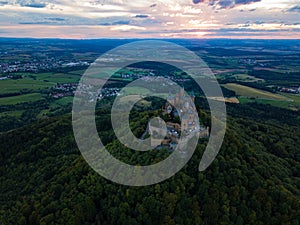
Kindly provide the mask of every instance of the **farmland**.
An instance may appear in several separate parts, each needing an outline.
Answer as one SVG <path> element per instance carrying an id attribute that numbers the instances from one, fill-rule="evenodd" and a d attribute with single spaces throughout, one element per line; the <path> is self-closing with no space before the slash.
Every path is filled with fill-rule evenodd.
<path id="1" fill-rule="evenodd" d="M 37 101 L 41 99 L 42 99 L 42 95 L 39 93 L 29 93 L 31 94 L 26 94 L 18 96 L 8 97 L 4 98 L 0 98 L 0 105 L 9 105 L 22 103 L 27 102 L 32 102 Z"/>
<path id="2" fill-rule="evenodd" d="M 31 78 L 27 77 L 23 78 L 25 79 L 11 80 L 4 80 L 0 81 L 0 94 L 12 93 L 16 93 L 21 91 L 23 90 L 27 90 L 34 91 L 46 89 L 54 85 L 54 83 L 42 81 L 43 80 L 35 80 Z"/>
<path id="3" fill-rule="evenodd" d="M 268 92 L 245 86 L 238 84 L 233 83 L 229 83 L 229 84 L 222 85 L 226 88 L 235 92 L 237 96 L 255 99 L 276 100 L 277 101 L 289 101 L 291 100 L 287 97 L 281 95 Z"/>
<path id="4" fill-rule="evenodd" d="M 58 83 L 67 83 L 78 82 L 81 76 L 79 72 L 82 72 L 80 71 L 74 71 L 74 73 L 56 73 L 52 72 L 35 74 L 36 73 L 21 73 L 15 74 L 22 76 L 22 79 L 13 79 L 1 80 L 0 83 L 0 94 L 13 93 L 19 92 L 23 90 L 37 91 L 44 90 L 57 84 Z"/>
<path id="5" fill-rule="evenodd" d="M 50 44 L 46 42 L 41 42 L 38 48 L 29 41 L 28 45 L 20 47 L 22 51 L 15 51 L 15 43 L 3 44 L 0 49 L 8 53 L 0 55 L 1 63 L 0 78 L 0 119 L 10 120 L 22 118 L 24 122 L 32 119 L 55 116 L 70 112 L 73 98 L 72 96 L 78 82 L 88 67 L 104 52 L 111 47 L 102 45 L 108 42 L 102 41 L 98 42 L 90 49 L 90 42 L 79 45 L 69 42 L 64 42 L 66 45 L 60 43 L 60 41 Z M 297 54 L 290 55 L 291 51 L 299 52 L 292 46 L 286 50 L 277 51 L 272 48 L 267 52 L 261 52 L 256 45 L 249 44 L 245 45 L 231 44 L 230 48 L 221 41 L 212 41 L 204 47 L 199 48 L 186 41 L 185 45 L 199 55 L 217 77 L 218 81 L 222 84 L 226 103 L 244 104 L 255 102 L 293 110 L 300 110 L 300 96 L 288 93 L 279 93 L 280 88 L 299 87 L 300 83 L 299 75 L 300 69 L 299 65 L 300 59 Z M 191 80 L 189 75 L 175 67 L 163 63 L 143 62 L 130 65 L 117 71 L 107 85 L 103 96 L 110 97 L 116 96 L 118 91 L 131 82 L 142 77 L 147 76 L 144 80 L 148 84 L 144 87 L 130 87 L 122 92 L 126 97 L 123 101 L 133 101 L 136 95 L 146 96 L 151 95 L 151 84 L 159 75 L 184 87 L 188 93 L 192 92 L 202 98 L 202 94 Z M 107 68 L 104 72 L 109 76 L 113 74 L 111 68 Z M 145 105 L 151 104 L 147 100 L 139 102 Z M 284 60 L 287 56 L 289 60 Z M 98 78 L 97 73 L 94 78 Z"/>

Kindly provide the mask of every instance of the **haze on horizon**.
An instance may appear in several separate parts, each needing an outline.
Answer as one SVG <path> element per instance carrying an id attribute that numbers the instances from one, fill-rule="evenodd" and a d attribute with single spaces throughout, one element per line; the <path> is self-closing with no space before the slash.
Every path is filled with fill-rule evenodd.
<path id="1" fill-rule="evenodd" d="M 209 0 L 159 0 L 155 1 L 135 0 L 60 0 L 8 0 L 0 2 L 0 37 L 63 38 L 85 39 L 100 38 L 244 38 L 267 39 L 300 39 L 300 0 Z"/>

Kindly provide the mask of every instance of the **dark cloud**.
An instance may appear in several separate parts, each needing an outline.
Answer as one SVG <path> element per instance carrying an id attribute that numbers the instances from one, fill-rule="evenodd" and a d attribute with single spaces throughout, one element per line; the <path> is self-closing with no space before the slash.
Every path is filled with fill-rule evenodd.
<path id="1" fill-rule="evenodd" d="M 19 24 L 24 25 L 32 24 L 33 25 L 53 25 L 62 24 L 59 22 L 65 21 L 65 19 L 61 18 L 52 17 L 50 18 L 44 18 L 44 21 L 27 21 L 19 22 Z"/>
<path id="2" fill-rule="evenodd" d="M 29 4 L 23 4 L 21 5 L 25 7 L 38 8 L 45 8 L 46 6 L 46 4 L 42 3 L 31 3 Z"/>
<path id="3" fill-rule="evenodd" d="M 136 15 L 135 18 L 148 18 L 150 16 L 141 14 L 140 15 Z"/>
<path id="4" fill-rule="evenodd" d="M 201 2 L 205 2 L 202 0 L 193 0 L 193 3 L 196 4 L 197 4 Z"/>
<path id="5" fill-rule="evenodd" d="M 235 0 L 235 5 L 249 4 L 252 3 L 256 2 L 260 2 L 262 0 Z"/>
<path id="6" fill-rule="evenodd" d="M 9 3 L 6 1 L 0 1 L 0 5 L 7 5 Z"/>
<path id="7" fill-rule="evenodd" d="M 50 18 L 44 18 L 45 20 L 56 21 L 65 21 L 65 19 L 63 18 L 52 17 Z"/>
<path id="8" fill-rule="evenodd" d="M 223 8 L 232 8 L 238 5 L 243 5 L 261 1 L 262 0 L 193 0 L 193 3 L 196 4 L 206 2 L 210 5 L 214 7 Z"/>
<path id="9" fill-rule="evenodd" d="M 298 6 L 295 6 L 289 9 L 288 11 L 291 12 L 300 12 L 300 5 L 296 5 Z"/>
<path id="10" fill-rule="evenodd" d="M 19 22 L 20 25 L 53 25 L 53 23 L 45 21 L 39 21 L 35 22 Z"/>
<path id="11" fill-rule="evenodd" d="M 243 24 L 240 25 L 242 27 L 248 27 L 253 24 L 260 25 L 267 23 L 277 23 L 277 24 L 279 23 L 284 24 L 284 22 L 276 21 L 263 21 L 258 20 L 254 21 L 247 21 Z M 227 22 L 229 23 L 224 24 L 228 26 L 234 25 L 238 25 L 240 24 L 236 22 Z"/>
<path id="12" fill-rule="evenodd" d="M 252 23 L 259 25 L 266 23 L 263 21 L 255 21 Z"/>
<path id="13" fill-rule="evenodd" d="M 233 0 L 222 0 L 215 3 L 217 4 L 222 8 L 231 8 L 235 6 L 233 5 L 235 5 Z M 212 4 L 211 2 L 210 4 Z"/>
<path id="14" fill-rule="evenodd" d="M 130 23 L 130 21 L 114 21 L 116 22 L 111 22 L 101 23 L 98 25 L 105 26 L 109 26 L 124 25 L 129 25 Z"/>
<path id="15" fill-rule="evenodd" d="M 113 22 L 112 25 L 129 25 L 130 23 L 130 21 L 115 21 L 117 22 Z"/>

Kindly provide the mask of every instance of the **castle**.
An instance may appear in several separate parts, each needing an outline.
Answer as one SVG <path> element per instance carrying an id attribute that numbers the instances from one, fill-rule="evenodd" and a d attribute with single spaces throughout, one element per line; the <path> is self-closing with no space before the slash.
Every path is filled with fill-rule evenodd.
<path id="1" fill-rule="evenodd" d="M 180 137 L 180 133 L 183 133 L 187 135 L 193 132 L 199 132 L 199 136 L 203 138 L 209 136 L 209 128 L 207 127 L 200 126 L 198 119 L 197 111 L 194 104 L 195 98 L 193 94 L 192 97 L 186 95 L 183 87 L 180 92 L 175 95 L 170 94 L 167 98 L 167 102 L 163 109 L 163 112 L 170 115 L 171 119 L 177 116 L 179 116 L 181 120 L 181 124 L 172 122 L 167 122 L 165 125 L 163 120 L 159 118 L 157 126 L 150 125 L 149 129 L 151 136 L 151 146 L 155 147 L 160 146 L 166 146 L 171 149 L 175 149 L 178 143 Z M 162 142 L 160 138 L 164 136 L 164 132 L 166 135 Z"/>
<path id="2" fill-rule="evenodd" d="M 199 125 L 199 121 L 196 119 L 198 118 L 196 109 L 194 103 L 195 98 L 193 94 L 191 97 L 190 97 L 185 94 L 184 88 L 181 88 L 180 92 L 175 95 L 176 96 L 169 94 L 165 108 L 165 110 L 168 114 L 172 114 L 172 116 L 178 116 L 180 117 L 182 122 L 181 127 L 181 131 L 187 132 L 191 132 L 200 128 Z"/>

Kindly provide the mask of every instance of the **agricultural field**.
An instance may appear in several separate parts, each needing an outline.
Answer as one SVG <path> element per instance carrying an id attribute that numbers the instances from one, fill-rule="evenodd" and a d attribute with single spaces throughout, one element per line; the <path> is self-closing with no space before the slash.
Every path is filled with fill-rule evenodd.
<path id="1" fill-rule="evenodd" d="M 257 78 L 253 76 L 250 76 L 246 74 L 237 74 L 232 77 L 235 77 L 237 81 L 246 82 L 264 82 L 264 80 L 262 79 Z"/>
<path id="2" fill-rule="evenodd" d="M 56 73 L 52 72 L 35 74 L 36 73 L 19 73 L 14 75 L 20 75 L 24 78 L 20 79 L 14 79 L 0 80 L 0 94 L 14 93 L 19 92 L 23 90 L 32 90 L 30 91 L 44 90 L 54 86 L 58 83 L 73 83 L 78 82 L 81 76 L 81 71 L 73 71 L 75 72 L 63 73 Z"/>
<path id="3" fill-rule="evenodd" d="M 25 110 L 18 110 L 20 111 L 15 111 L 1 112 L 0 114 L 0 118 L 4 116 L 9 116 L 17 118 L 21 117 L 21 116 L 24 111 Z"/>
<path id="4" fill-rule="evenodd" d="M 294 104 L 299 105 L 300 105 L 300 94 L 293 94 L 283 93 L 282 95 L 288 98 L 293 100 Z"/>
<path id="5" fill-rule="evenodd" d="M 17 96 L 2 98 L 0 98 L 0 105 L 12 105 L 27 102 L 32 102 L 40 100 L 43 98 L 42 94 L 38 93 L 29 93 L 31 94 L 26 94 Z"/>
<path id="6" fill-rule="evenodd" d="M 49 94 L 50 89 L 58 84 L 73 83 L 78 82 L 83 72 L 79 70 L 63 73 L 54 72 L 34 73 L 14 73 L 13 76 L 17 76 L 19 79 L 12 79 L 0 80 L 0 120 L 7 121 L 7 123 L 3 122 L 0 126 L 0 132 L 4 131 L 7 129 L 12 129 L 23 124 L 25 124 L 29 121 L 55 115 L 59 115 L 65 113 L 65 111 L 70 111 L 69 105 L 72 103 L 73 97 L 65 97 L 57 99 L 46 98 Z M 15 122 L 15 125 L 8 126 L 13 122 L 8 122 L 14 118 Z M 43 100 L 39 104 L 39 100 Z"/>
<path id="7" fill-rule="evenodd" d="M 72 72 L 64 73 L 55 73 L 50 72 L 46 73 L 41 73 L 36 76 L 36 80 L 41 81 L 48 82 L 56 84 L 57 83 L 70 83 L 77 82 L 80 80 L 81 76 L 80 72 L 79 74 L 77 74 Z"/>
<path id="8" fill-rule="evenodd" d="M 73 97 L 71 96 L 67 97 L 66 97 L 56 100 L 53 104 L 54 106 L 54 104 L 58 106 L 65 106 L 71 104 L 73 101 Z"/>
<path id="9" fill-rule="evenodd" d="M 277 107 L 288 109 L 295 111 L 299 111 L 300 109 L 300 94 L 294 94 L 284 93 L 278 94 L 272 93 L 241 85 L 232 83 L 229 83 L 229 84 L 222 85 L 228 89 L 234 91 L 238 97 L 238 101 L 242 104 L 250 103 L 257 102 L 255 103 L 268 104 Z"/>
<path id="10" fill-rule="evenodd" d="M 262 104 L 268 104 L 273 106 L 276 107 L 288 109 L 295 111 L 299 111 L 300 109 L 300 102 L 298 101 L 278 101 L 274 100 L 258 99 L 253 99 L 242 97 L 240 97 L 238 98 L 241 104 L 252 103 L 254 102 Z M 299 97 L 300 99 L 300 96 Z"/>
<path id="11" fill-rule="evenodd" d="M 282 95 L 276 94 L 270 92 L 264 91 L 249 87 L 238 84 L 233 83 L 229 83 L 222 86 L 230 90 L 235 92 L 237 96 L 246 98 L 259 99 L 269 100 L 284 101 L 290 101 L 292 100 L 287 97 Z"/>
<path id="12" fill-rule="evenodd" d="M 0 94 L 15 93 L 20 92 L 24 90 L 30 90 L 34 91 L 46 89 L 55 85 L 55 83 L 47 82 L 40 80 L 35 80 L 29 77 L 24 77 L 26 78 L 15 80 L 10 80 L 12 79 L 5 80 L 1 80 L 0 83 Z"/>
<path id="13" fill-rule="evenodd" d="M 140 97 L 139 95 L 127 95 L 129 96 L 125 96 L 120 99 L 120 102 L 124 104 L 125 103 L 136 102 L 137 100 L 139 105 L 147 106 L 147 107 L 151 106 L 151 102 L 147 101 L 143 99 L 139 101 Z"/>

